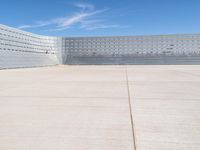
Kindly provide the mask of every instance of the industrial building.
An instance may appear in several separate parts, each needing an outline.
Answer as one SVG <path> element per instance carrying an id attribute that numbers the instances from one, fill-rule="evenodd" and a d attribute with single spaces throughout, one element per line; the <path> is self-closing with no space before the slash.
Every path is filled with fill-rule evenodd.
<path id="1" fill-rule="evenodd" d="M 23 31 L 3 25 L 0 25 L 0 68 L 34 67 L 39 66 L 47 66 L 61 64 L 148 64 L 200 64 L 200 34 L 189 34 L 167 35 L 143 36 L 124 36 L 102 37 L 51 37 L 38 35 Z"/>

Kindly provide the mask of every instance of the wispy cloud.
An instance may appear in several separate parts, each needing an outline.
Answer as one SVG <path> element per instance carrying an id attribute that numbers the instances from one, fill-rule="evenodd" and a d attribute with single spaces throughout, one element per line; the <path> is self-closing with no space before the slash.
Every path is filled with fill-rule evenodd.
<path id="1" fill-rule="evenodd" d="M 75 3 L 74 6 L 80 9 L 79 11 L 75 13 L 71 16 L 54 18 L 46 21 L 36 21 L 34 24 L 30 25 L 22 25 L 18 27 L 19 29 L 36 28 L 51 26 L 54 26 L 54 28 L 46 30 L 47 31 L 60 31 L 65 30 L 69 28 L 74 25 L 80 25 L 78 26 L 82 29 L 89 30 L 102 29 L 109 28 L 113 28 L 120 27 L 120 25 L 112 24 L 107 24 L 105 20 L 98 20 L 97 22 L 96 18 L 99 15 L 104 13 L 109 10 L 108 9 L 104 9 L 96 10 L 94 5 L 87 3 Z"/>
<path id="2" fill-rule="evenodd" d="M 32 25 L 22 25 L 17 28 L 21 29 L 32 28 Z"/>
<path id="3" fill-rule="evenodd" d="M 44 27 L 55 23 L 53 22 L 55 21 L 51 20 L 49 21 L 44 22 L 42 21 L 36 21 L 35 24 L 31 25 L 22 25 L 17 28 L 21 29 L 32 28 Z"/>
<path id="4" fill-rule="evenodd" d="M 100 14 L 106 11 L 108 9 L 101 9 L 103 10 L 99 10 L 90 12 L 81 12 L 77 13 L 70 17 L 58 18 L 54 20 L 54 23 L 56 23 L 58 28 L 65 29 L 65 28 L 69 28 L 70 26 L 78 23 L 81 24 L 84 22 L 85 22 L 86 19 L 90 19 L 89 18 L 98 14 Z"/>
<path id="5" fill-rule="evenodd" d="M 87 29 L 85 30 L 90 30 L 101 29 L 114 28 L 118 28 L 122 26 L 118 25 L 103 25 L 99 24 L 101 25 L 91 26 L 93 25 L 89 26 L 84 26 L 81 28 Z"/>
<path id="6" fill-rule="evenodd" d="M 96 7 L 92 4 L 88 3 L 82 3 L 78 2 L 80 3 L 74 3 L 73 5 L 82 9 L 83 10 L 94 10 L 95 8 Z"/>
<path id="7" fill-rule="evenodd" d="M 104 23 L 107 21 L 99 19 L 95 19 L 93 20 L 85 20 L 82 22 L 81 23 L 80 29 L 81 28 L 87 30 L 103 29 L 110 28 L 120 28 L 125 26 L 114 24 L 110 24 L 106 23 L 108 24 Z"/>

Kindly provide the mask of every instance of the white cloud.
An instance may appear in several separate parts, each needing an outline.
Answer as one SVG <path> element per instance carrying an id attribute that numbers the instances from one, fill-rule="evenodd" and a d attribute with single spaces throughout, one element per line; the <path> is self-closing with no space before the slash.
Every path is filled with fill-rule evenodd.
<path id="1" fill-rule="evenodd" d="M 123 26 L 115 24 L 111 24 L 105 23 L 107 21 L 99 19 L 98 19 L 95 19 L 91 20 L 85 20 L 81 22 L 81 26 L 80 27 L 81 29 L 90 30 L 100 29 L 115 28 L 119 28 L 123 27 Z"/>
<path id="2" fill-rule="evenodd" d="M 17 28 L 21 29 L 32 28 L 32 26 L 30 25 L 22 25 Z"/>
<path id="3" fill-rule="evenodd" d="M 55 19 L 55 21 L 57 25 L 57 27 L 68 27 L 76 23 L 80 23 L 83 22 L 88 18 L 92 16 L 94 16 L 98 14 L 102 13 L 106 11 L 106 9 L 102 9 L 104 10 L 99 10 L 91 12 L 81 12 L 74 15 L 70 17 L 59 18 Z"/>
<path id="4" fill-rule="evenodd" d="M 110 24 L 111 25 L 107 24 L 109 25 L 98 24 L 100 25 L 95 25 L 91 26 L 93 25 L 87 26 L 82 27 L 87 30 L 91 30 L 100 29 L 115 28 L 118 28 L 122 26 L 118 25 L 112 24 L 114 25 Z"/>
<path id="5" fill-rule="evenodd" d="M 94 10 L 95 8 L 96 7 L 92 4 L 88 3 L 82 3 L 78 2 L 80 3 L 76 3 L 73 5 L 84 10 Z"/>
<path id="6" fill-rule="evenodd" d="M 44 22 L 42 21 L 36 21 L 35 24 L 31 25 L 22 25 L 18 27 L 20 29 L 33 28 L 43 27 L 46 26 L 53 24 L 54 24 L 54 21 L 52 20 Z"/>
<path id="7" fill-rule="evenodd" d="M 50 26 L 55 26 L 53 27 L 55 28 L 46 30 L 47 31 L 60 31 L 65 30 L 69 28 L 74 25 L 76 25 L 80 26 L 81 29 L 89 30 L 102 29 L 109 28 L 113 28 L 120 27 L 119 25 L 109 24 L 106 23 L 106 21 L 100 20 L 97 21 L 96 17 L 100 14 L 105 13 L 108 9 L 95 10 L 95 9 L 94 5 L 87 3 L 77 3 L 73 5 L 81 9 L 80 10 L 80 11 L 71 16 L 67 17 L 60 17 L 45 21 L 36 21 L 35 24 L 31 25 L 24 25 L 17 27 L 20 29 L 32 28 L 36 28 Z"/>

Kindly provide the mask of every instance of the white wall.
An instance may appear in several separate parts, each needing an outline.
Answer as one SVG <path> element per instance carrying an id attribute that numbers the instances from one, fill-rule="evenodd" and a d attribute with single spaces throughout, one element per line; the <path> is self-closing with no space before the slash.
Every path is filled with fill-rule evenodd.
<path id="1" fill-rule="evenodd" d="M 65 53 L 66 55 L 65 60 L 65 64 L 155 64 L 200 64 L 200 34 L 178 34 L 176 35 L 166 35 L 144 36 L 124 36 L 102 37 L 87 37 L 69 38 L 65 38 Z"/>
<path id="2" fill-rule="evenodd" d="M 59 64 L 155 64 L 200 64 L 200 34 L 190 34 L 168 35 L 144 36 L 125 36 L 103 37 L 77 37 L 73 38 L 51 37 L 38 35 L 23 31 L 0 24 L 0 69 L 7 68 L 49 66 Z"/>
<path id="3" fill-rule="evenodd" d="M 26 32 L 6 26 L 0 24 L 0 69 L 7 68 L 31 67 L 46 66 L 47 66 L 59 64 L 59 60 L 57 56 L 59 55 L 59 50 L 57 45 L 59 38 L 43 36 L 38 35 Z"/>

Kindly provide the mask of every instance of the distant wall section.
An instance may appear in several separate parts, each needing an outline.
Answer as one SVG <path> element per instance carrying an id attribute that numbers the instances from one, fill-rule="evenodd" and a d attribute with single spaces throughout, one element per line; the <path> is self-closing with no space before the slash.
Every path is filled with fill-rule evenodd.
<path id="1" fill-rule="evenodd" d="M 200 34 L 181 34 L 179 35 L 170 35 L 148 36 L 125 36 L 103 37 L 91 37 L 69 38 L 63 38 L 64 44 L 65 58 L 63 61 L 64 64 L 148 64 L 200 64 Z"/>

